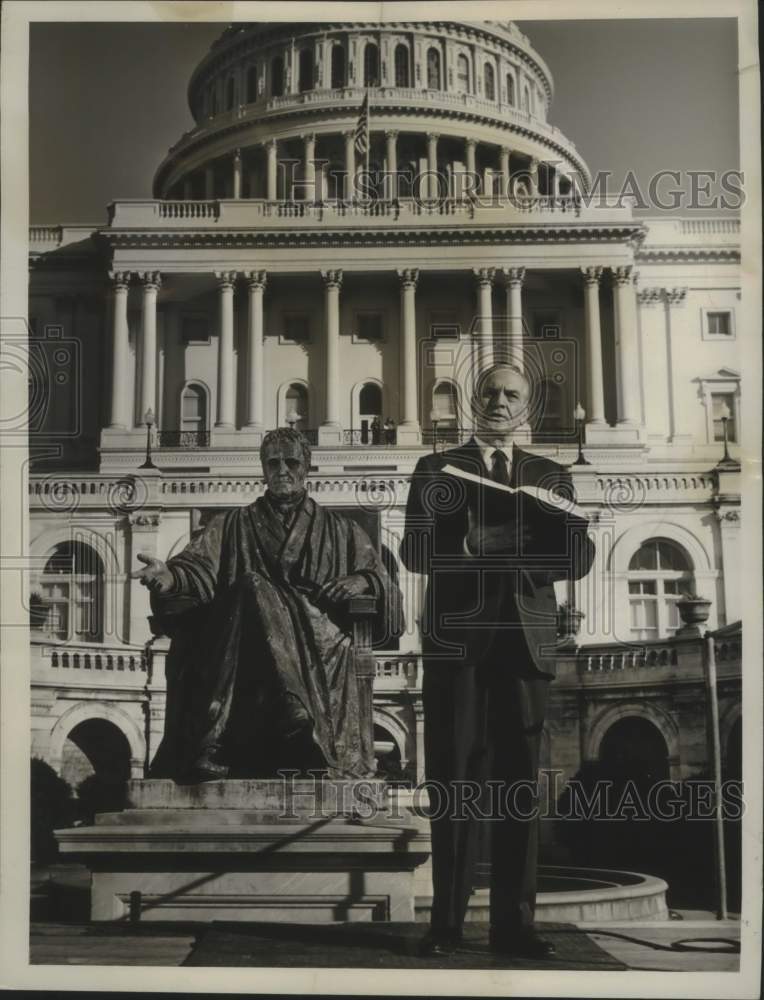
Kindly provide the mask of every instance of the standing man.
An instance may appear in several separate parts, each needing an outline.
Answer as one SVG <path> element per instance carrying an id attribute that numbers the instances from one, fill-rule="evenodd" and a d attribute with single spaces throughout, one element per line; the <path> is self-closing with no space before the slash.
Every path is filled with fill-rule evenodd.
<path id="1" fill-rule="evenodd" d="M 401 556 L 407 568 L 429 578 L 422 623 L 424 670 L 425 767 L 431 802 L 433 901 L 430 930 L 422 944 L 423 955 L 444 956 L 457 950 L 471 890 L 482 823 L 491 846 L 490 947 L 499 954 L 543 960 L 555 950 L 534 929 L 538 828 L 533 813 L 548 682 L 553 677 L 556 630 L 555 580 L 583 578 L 589 571 L 594 553 L 583 515 L 571 512 L 572 504 L 550 505 L 525 492 L 511 494 L 498 487 L 536 487 L 573 498 L 570 473 L 552 461 L 523 451 L 512 442 L 515 428 L 526 422 L 533 389 L 526 374 L 510 365 L 495 365 L 479 376 L 472 403 L 475 435 L 465 446 L 421 458 L 416 467 L 410 490 Z M 480 803 L 466 801 L 478 788 Z"/>

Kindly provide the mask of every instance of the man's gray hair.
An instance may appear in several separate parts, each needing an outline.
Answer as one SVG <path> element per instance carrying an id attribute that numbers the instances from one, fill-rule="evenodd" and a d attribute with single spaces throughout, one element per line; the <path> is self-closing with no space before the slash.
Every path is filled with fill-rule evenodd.
<path id="1" fill-rule="evenodd" d="M 263 438 L 260 448 L 260 458 L 264 468 L 265 449 L 271 446 L 279 446 L 286 443 L 299 445 L 302 450 L 304 460 L 307 470 L 311 465 L 311 450 L 308 441 L 300 431 L 291 427 L 280 427 L 267 432 Z"/>

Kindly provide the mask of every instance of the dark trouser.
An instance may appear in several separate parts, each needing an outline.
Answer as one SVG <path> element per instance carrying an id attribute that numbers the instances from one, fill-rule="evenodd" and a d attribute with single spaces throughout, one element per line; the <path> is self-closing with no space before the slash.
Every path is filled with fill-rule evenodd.
<path id="1" fill-rule="evenodd" d="M 434 931 L 460 931 L 474 883 L 480 840 L 485 838 L 491 844 L 490 919 L 492 927 L 508 931 L 533 925 L 535 903 L 538 842 L 538 820 L 521 818 L 534 812 L 540 748 L 548 683 L 544 676 L 520 677 L 508 672 L 508 665 L 464 664 L 454 666 L 426 660 L 423 693 L 425 720 L 425 763 L 431 806 L 432 861 L 434 894 L 431 920 Z"/>

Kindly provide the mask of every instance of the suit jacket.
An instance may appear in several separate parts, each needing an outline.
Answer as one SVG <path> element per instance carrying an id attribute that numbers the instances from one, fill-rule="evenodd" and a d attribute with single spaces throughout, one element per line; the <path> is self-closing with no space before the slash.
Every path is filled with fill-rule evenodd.
<path id="1" fill-rule="evenodd" d="M 589 571 L 594 554 L 585 519 L 562 508 L 554 510 L 518 493 L 516 498 L 442 472 L 446 464 L 489 480 L 478 443 L 473 439 L 464 446 L 421 458 L 413 472 L 400 557 L 408 569 L 428 576 L 422 623 L 423 647 L 427 663 L 492 662 L 525 677 L 553 676 L 557 625 L 557 607 L 553 585 L 554 580 L 583 578 Z M 531 540 L 521 550 L 494 555 L 469 555 L 465 550 L 469 506 L 479 525 L 513 517 L 529 525 Z M 509 486 L 541 486 L 574 499 L 570 472 L 548 459 L 514 447 Z"/>

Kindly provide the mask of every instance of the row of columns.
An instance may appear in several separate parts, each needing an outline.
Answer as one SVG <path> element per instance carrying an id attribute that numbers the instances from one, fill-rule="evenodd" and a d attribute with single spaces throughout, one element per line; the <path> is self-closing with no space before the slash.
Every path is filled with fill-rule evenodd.
<path id="1" fill-rule="evenodd" d="M 305 133 L 300 137 L 303 143 L 302 174 L 301 183 L 305 189 L 314 191 L 313 200 L 318 200 L 323 186 L 323 177 L 327 161 L 316 159 L 316 133 Z M 385 196 L 391 200 L 398 196 L 396 178 L 398 167 L 397 130 L 386 130 L 385 134 L 385 169 L 390 176 Z M 358 169 L 355 145 L 355 130 L 343 131 L 344 149 L 345 200 L 353 199 L 355 193 L 353 181 Z M 264 143 L 265 159 L 266 200 L 277 200 L 278 184 L 278 140 L 271 138 Z M 427 189 L 424 196 L 435 199 L 438 195 L 437 182 L 439 132 L 427 132 L 426 137 L 427 173 Z M 499 149 L 499 194 L 506 198 L 511 192 L 510 157 L 513 151 L 506 146 Z M 243 182 L 243 161 L 240 148 L 232 154 L 232 195 L 234 199 L 242 198 Z M 539 159 L 529 156 L 527 169 L 523 172 L 531 197 L 539 194 Z M 477 140 L 468 137 L 464 142 L 464 161 L 467 174 L 474 177 L 476 173 L 476 152 Z M 212 200 L 215 196 L 215 174 L 213 164 L 205 166 L 205 199 Z M 183 185 L 184 198 L 191 200 L 192 185 L 190 177 L 185 177 Z M 559 196 L 561 175 L 555 166 L 553 195 Z"/>
<path id="2" fill-rule="evenodd" d="M 634 361 L 638 357 L 635 282 L 636 276 L 631 265 L 611 268 L 613 278 L 619 425 L 635 426 L 641 422 L 639 388 Z M 500 269 L 504 277 L 509 354 L 501 357 L 523 368 L 523 325 L 522 288 L 525 276 L 525 267 L 497 268 L 474 268 L 477 290 L 477 348 L 479 368 L 489 366 L 494 359 L 493 284 Z M 398 441 L 416 443 L 419 438 L 417 379 L 416 290 L 420 271 L 409 268 L 397 270 L 400 286 L 400 370 L 401 404 Z M 343 272 L 337 268 L 320 271 L 324 286 L 325 348 L 325 413 L 319 436 L 321 443 L 341 443 L 340 398 L 340 294 Z M 236 425 L 234 361 L 234 291 L 239 271 L 216 272 L 219 296 L 219 335 L 216 427 L 233 431 Z M 598 266 L 580 268 L 584 285 L 587 388 L 590 424 L 605 425 L 602 337 L 599 303 L 599 288 L 604 268 Z M 268 275 L 262 270 L 242 273 L 248 287 L 247 347 L 249 360 L 246 428 L 261 429 L 263 425 L 263 301 Z M 113 352 L 111 428 L 129 427 L 130 387 L 125 377 L 129 362 L 128 291 L 131 275 L 125 271 L 113 273 Z M 136 275 L 142 286 L 142 344 L 139 382 L 142 413 L 157 406 L 156 340 L 156 308 L 161 279 L 159 272 L 140 272 Z"/>

